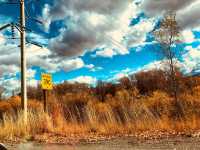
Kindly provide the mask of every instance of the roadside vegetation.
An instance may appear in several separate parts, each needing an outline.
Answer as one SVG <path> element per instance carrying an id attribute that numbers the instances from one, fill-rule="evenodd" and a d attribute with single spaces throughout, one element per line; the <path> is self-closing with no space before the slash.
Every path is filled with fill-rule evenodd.
<path id="1" fill-rule="evenodd" d="M 178 103 L 180 107 L 177 107 L 177 101 L 174 101 L 173 92 L 169 85 L 170 80 L 162 70 L 153 70 L 145 72 L 141 72 L 131 76 L 122 79 L 117 83 L 107 83 L 100 81 L 97 83 L 96 87 L 90 87 L 89 85 L 74 83 L 74 84 L 66 82 L 55 86 L 53 91 L 48 93 L 48 113 L 43 113 L 42 96 L 42 91 L 40 87 L 36 88 L 30 87 L 28 91 L 29 102 L 28 103 L 29 111 L 28 124 L 26 127 L 23 123 L 22 114 L 20 108 L 20 96 L 15 96 L 7 100 L 0 100 L 0 140 L 15 140 L 18 138 L 26 137 L 35 139 L 38 135 L 53 134 L 58 136 L 83 135 L 109 135 L 141 135 L 147 138 L 152 133 L 158 132 L 162 134 L 166 133 L 175 135 L 179 133 L 184 134 L 189 134 L 198 131 L 200 128 L 200 77 L 187 77 L 176 71 L 176 80 L 178 83 L 177 93 L 178 97 Z M 142 134 L 147 132 L 149 134 Z"/>
<path id="2" fill-rule="evenodd" d="M 154 35 L 161 48 L 158 52 L 165 62 L 164 69 L 160 70 L 153 70 L 140 72 L 130 76 L 121 79 L 116 83 L 110 83 L 98 81 L 96 86 L 92 87 L 86 84 L 72 83 L 65 82 L 54 87 L 53 91 L 48 93 L 48 113 L 43 112 L 43 99 L 42 90 L 39 85 L 37 88 L 29 87 L 28 92 L 28 105 L 29 109 L 27 126 L 23 123 L 22 114 L 20 107 L 20 96 L 14 96 L 7 100 L 0 100 L 0 140 L 16 140 L 25 137 L 28 139 L 49 141 L 50 135 L 66 138 L 73 137 L 77 140 L 77 137 L 94 136 L 110 136 L 123 135 L 121 136 L 130 135 L 144 138 L 155 137 L 160 138 L 166 136 L 200 136 L 200 77 L 183 75 L 177 66 L 178 55 L 181 50 L 178 46 L 175 50 L 174 46 L 180 43 L 179 36 L 179 27 L 175 19 L 176 14 L 170 13 L 163 18 L 159 28 L 154 31 Z"/>

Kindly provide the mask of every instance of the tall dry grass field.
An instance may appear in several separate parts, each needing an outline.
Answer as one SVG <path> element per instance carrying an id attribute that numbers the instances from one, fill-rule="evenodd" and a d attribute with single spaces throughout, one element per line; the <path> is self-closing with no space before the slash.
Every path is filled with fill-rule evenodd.
<path id="1" fill-rule="evenodd" d="M 57 85 L 48 100 L 48 113 L 43 113 L 42 102 L 39 100 L 29 100 L 28 105 L 29 109 L 28 116 L 28 122 L 27 126 L 24 125 L 20 108 L 20 97 L 14 97 L 6 101 L 0 101 L 0 139 L 12 139 L 24 137 L 30 137 L 47 133 L 64 136 L 77 134 L 78 135 L 100 134 L 104 135 L 133 134 L 147 132 L 161 131 L 166 132 L 190 132 L 200 130 L 200 84 L 195 82 L 189 90 L 182 90 L 179 95 L 179 105 L 182 111 L 178 111 L 173 99 L 164 87 L 163 89 L 158 81 L 160 87 L 158 88 L 154 85 L 152 88 L 146 87 L 149 83 L 147 79 L 142 83 L 140 78 L 140 86 L 135 85 L 126 79 L 119 84 L 114 86 L 110 84 L 103 87 L 98 87 L 98 90 L 89 87 L 85 85 L 73 85 L 66 83 L 62 85 Z M 184 80 L 182 87 L 191 85 Z M 140 89 L 142 86 L 146 93 Z M 98 94 L 100 94 L 101 98 L 100 100 Z M 152 82 L 152 77 L 150 81 Z"/>

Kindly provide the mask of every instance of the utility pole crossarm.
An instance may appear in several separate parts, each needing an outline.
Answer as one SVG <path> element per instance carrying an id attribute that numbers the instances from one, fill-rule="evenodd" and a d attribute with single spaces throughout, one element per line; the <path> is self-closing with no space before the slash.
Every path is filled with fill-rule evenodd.
<path id="1" fill-rule="evenodd" d="M 11 24 L 7 24 L 5 25 L 1 27 L 0 26 L 0 31 L 5 29 L 6 28 L 11 26 Z"/>

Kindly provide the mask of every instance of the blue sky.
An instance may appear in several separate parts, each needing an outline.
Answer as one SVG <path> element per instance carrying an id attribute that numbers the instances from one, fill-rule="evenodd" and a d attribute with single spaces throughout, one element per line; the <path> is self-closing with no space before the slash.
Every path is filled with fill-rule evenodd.
<path id="1" fill-rule="evenodd" d="M 161 59 L 155 51 L 159 49 L 151 33 L 157 26 L 160 19 L 165 12 L 169 10 L 174 10 L 177 14 L 177 20 L 181 28 L 181 38 L 183 43 L 181 45 L 182 54 L 178 63 L 184 73 L 196 73 L 200 72 L 200 46 L 199 42 L 200 34 L 199 22 L 200 18 L 198 11 L 200 4 L 200 0 L 167 0 L 163 1 L 153 0 L 108 0 L 104 3 L 96 0 L 87 0 L 83 1 L 75 0 L 36 0 L 26 1 L 26 14 L 27 16 L 26 27 L 32 29 L 32 32 L 27 32 L 26 36 L 28 41 L 36 42 L 44 46 L 41 48 L 30 44 L 26 44 L 28 68 L 28 84 L 36 87 L 40 80 L 40 76 L 42 72 L 47 72 L 52 74 L 55 83 L 60 83 L 66 80 L 70 82 L 76 82 L 94 84 L 98 80 L 111 81 L 115 81 L 120 78 L 139 71 L 155 68 L 162 68 Z M 19 34 L 17 30 L 15 32 L 16 39 L 12 41 L 10 29 L 0 31 L 0 85 L 6 89 L 5 96 L 7 96 L 14 90 L 19 90 L 20 86 L 20 60 L 19 39 L 18 41 Z M 19 18 L 19 6 L 2 4 L 5 0 L 0 0 L 0 26 L 12 22 L 18 22 Z M 42 21 L 43 25 L 36 22 L 31 18 L 35 18 Z"/>

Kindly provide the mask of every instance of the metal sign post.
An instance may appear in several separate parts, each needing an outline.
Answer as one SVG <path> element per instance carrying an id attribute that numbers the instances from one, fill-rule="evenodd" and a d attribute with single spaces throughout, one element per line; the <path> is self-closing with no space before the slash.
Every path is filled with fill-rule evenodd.
<path id="1" fill-rule="evenodd" d="M 47 112 L 47 104 L 48 92 L 47 94 L 48 91 L 53 89 L 53 85 L 52 78 L 51 74 L 44 74 L 44 72 L 41 76 L 41 84 L 43 91 L 44 105 L 44 112 Z"/>

